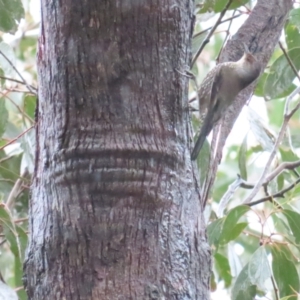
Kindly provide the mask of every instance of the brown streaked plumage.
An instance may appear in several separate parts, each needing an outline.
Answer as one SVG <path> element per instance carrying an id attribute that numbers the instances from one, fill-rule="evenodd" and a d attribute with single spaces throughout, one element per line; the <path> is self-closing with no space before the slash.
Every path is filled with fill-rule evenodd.
<path id="1" fill-rule="evenodd" d="M 192 160 L 196 159 L 202 147 L 206 137 L 210 133 L 214 126 L 221 118 L 227 109 L 232 103 L 239 92 L 252 83 L 259 76 L 261 69 L 261 65 L 252 54 L 246 51 L 240 60 L 236 62 L 227 62 L 219 64 L 210 71 L 205 78 L 200 86 L 198 94 L 199 102 L 199 109 L 200 115 L 205 115 L 203 123 L 198 137 L 191 155 Z"/>

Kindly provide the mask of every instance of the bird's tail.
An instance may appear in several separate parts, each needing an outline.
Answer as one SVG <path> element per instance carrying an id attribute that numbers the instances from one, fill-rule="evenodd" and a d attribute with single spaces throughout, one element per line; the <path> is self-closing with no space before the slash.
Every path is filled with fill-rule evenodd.
<path id="1" fill-rule="evenodd" d="M 214 110 L 210 109 L 207 114 L 205 118 L 198 137 L 192 152 L 191 154 L 191 158 L 192 160 L 196 160 L 203 145 L 206 138 L 209 134 L 211 131 L 213 127 L 213 111 Z"/>

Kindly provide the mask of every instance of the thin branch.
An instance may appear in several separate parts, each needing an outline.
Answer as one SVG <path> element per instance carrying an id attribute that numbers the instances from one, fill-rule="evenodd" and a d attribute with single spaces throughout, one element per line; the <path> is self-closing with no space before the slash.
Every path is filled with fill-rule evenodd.
<path id="1" fill-rule="evenodd" d="M 288 54 L 280 41 L 278 42 L 280 47 L 284 54 L 286 58 L 294 73 L 299 80 L 300 82 L 300 77 L 298 71 L 295 66 Z"/>
<path id="2" fill-rule="evenodd" d="M 28 221 L 28 217 L 23 217 L 25 218 L 22 218 L 14 220 L 14 222 L 15 224 L 20 223 L 22 223 Z"/>
<path id="3" fill-rule="evenodd" d="M 272 195 L 267 196 L 255 201 L 249 203 L 245 203 L 249 206 L 253 206 L 267 201 L 270 201 L 276 205 L 280 207 L 278 208 L 282 207 L 273 199 L 276 198 L 284 198 L 284 194 L 289 191 L 293 189 L 294 187 L 300 183 L 300 178 L 297 179 L 297 180 L 292 183 L 292 184 L 276 193 Z"/>
<path id="4" fill-rule="evenodd" d="M 218 23 L 220 24 L 225 23 L 241 16 L 245 14 L 241 13 L 240 14 L 233 16 L 227 19 L 223 20 L 220 22 Z M 194 34 L 193 38 L 195 38 L 212 29 L 214 27 L 212 26 L 210 27 L 209 27 L 195 34 Z"/>
<path id="5" fill-rule="evenodd" d="M 217 213 L 218 217 L 223 217 L 223 213 L 225 209 L 225 208 L 228 204 L 236 190 L 240 187 L 247 189 L 251 189 L 255 186 L 253 184 L 247 183 L 244 179 L 243 180 L 239 174 L 237 174 L 237 178 L 234 182 L 229 185 L 227 190 L 220 200 Z"/>
<path id="6" fill-rule="evenodd" d="M 6 143 L 4 146 L 0 147 L 0 151 L 2 150 L 9 145 L 14 143 L 15 142 L 24 135 L 32 129 L 34 128 L 34 125 L 31 126 L 15 138 Z"/>
<path id="7" fill-rule="evenodd" d="M 3 92 L 0 91 L 0 92 L 3 96 L 4 97 L 6 98 L 17 108 L 21 115 L 24 115 L 22 116 L 29 120 L 30 123 L 34 123 L 35 121 L 22 110 L 11 98 L 7 96 L 7 93 Z"/>
<path id="8" fill-rule="evenodd" d="M 281 164 L 266 177 L 265 180 L 264 185 L 268 184 L 269 182 L 279 175 L 286 169 L 291 170 L 300 166 L 300 160 L 292 162 L 285 162 Z"/>
<path id="9" fill-rule="evenodd" d="M 258 181 L 250 194 L 243 202 L 244 204 L 248 204 L 255 196 L 263 184 L 271 164 L 276 154 L 278 148 L 283 138 L 290 119 L 297 110 L 299 109 L 300 105 L 300 100 L 297 104 L 294 109 L 291 110 L 291 112 L 288 112 L 290 102 L 294 96 L 295 95 L 300 92 L 300 87 L 299 87 L 287 98 L 284 111 L 284 119 L 277 139 L 274 145 L 271 153 L 264 169 Z"/>
<path id="10" fill-rule="evenodd" d="M 240 187 L 246 189 L 252 189 L 254 186 L 254 184 L 249 183 L 244 180 L 243 181 Z"/>
<path id="11" fill-rule="evenodd" d="M 0 75 L 0 79 L 2 79 L 14 82 L 20 84 L 25 85 L 27 87 L 25 83 L 22 81 L 7 77 L 3 76 Z M 32 85 L 29 86 L 37 92 L 38 90 L 37 88 Z"/>
<path id="12" fill-rule="evenodd" d="M 276 300 L 279 300 L 278 289 L 277 289 L 275 281 L 273 275 L 271 275 L 271 279 L 273 287 Z"/>
<path id="13" fill-rule="evenodd" d="M 22 75 L 17 69 L 8 57 L 0 50 L 0 54 L 4 57 L 11 66 L 19 76 L 23 82 L 23 83 L 32 94 L 37 95 L 37 92 L 33 90 L 29 84 L 27 83 L 25 79 Z"/>
<path id="14" fill-rule="evenodd" d="M 222 45 L 221 50 L 218 55 L 218 56 L 216 60 L 218 63 L 220 55 L 224 47 L 224 46 L 226 43 L 230 33 L 231 25 L 232 27 L 232 22 L 234 18 L 234 16 L 236 12 L 236 10 L 234 10 L 231 18 L 227 29 L 225 38 Z"/>
<path id="15" fill-rule="evenodd" d="M 237 179 L 232 183 L 229 185 L 227 190 L 220 200 L 218 208 L 217 215 L 219 218 L 223 217 L 223 213 L 225 209 L 225 208 L 228 204 L 236 190 L 241 186 L 243 179 L 238 175 Z"/>
<path id="16" fill-rule="evenodd" d="M 22 181 L 19 177 L 15 183 L 7 199 L 6 204 L 7 208 L 11 210 L 15 202 L 15 198 L 16 199 L 22 185 Z"/>
<path id="17" fill-rule="evenodd" d="M 227 4 L 223 10 L 220 14 L 220 15 L 217 21 L 213 27 L 207 35 L 203 42 L 202 43 L 200 47 L 196 53 L 193 59 L 191 64 L 191 68 L 192 68 L 199 56 L 202 51 L 207 43 L 209 43 L 210 39 L 212 36 L 214 32 L 220 23 L 227 10 L 231 4 L 233 0 L 229 0 Z"/>

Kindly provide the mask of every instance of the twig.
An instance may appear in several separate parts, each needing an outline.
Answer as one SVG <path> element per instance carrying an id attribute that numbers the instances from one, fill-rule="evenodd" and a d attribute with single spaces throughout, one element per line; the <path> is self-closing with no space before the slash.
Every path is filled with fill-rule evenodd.
<path id="1" fill-rule="evenodd" d="M 278 148 L 283 138 L 289 121 L 293 114 L 299 109 L 300 105 L 300 100 L 297 104 L 294 109 L 292 109 L 289 113 L 288 111 L 290 102 L 295 95 L 300 92 L 300 87 L 299 87 L 287 98 L 284 111 L 284 119 L 277 139 L 274 145 L 268 161 L 259 179 L 249 196 L 245 199 L 243 203 L 246 204 L 250 202 L 255 196 L 263 184 L 268 171 L 271 164 L 276 154 Z"/>
<path id="2" fill-rule="evenodd" d="M 22 173 L 20 178 L 18 178 L 13 187 L 7 199 L 6 204 L 6 205 L 9 210 L 11 210 L 13 205 L 14 205 L 15 201 L 15 200 L 18 196 L 22 190 L 23 181 L 29 173 L 27 168 L 26 167 L 23 173 Z"/>
<path id="3" fill-rule="evenodd" d="M 246 204 L 249 206 L 253 206 L 267 201 L 271 201 L 272 202 L 280 208 L 281 206 L 272 198 L 283 198 L 285 193 L 289 191 L 295 187 L 296 185 L 300 183 L 300 178 L 299 178 L 290 185 L 284 189 L 283 189 L 276 193 L 272 195 L 267 196 L 255 201 Z"/>
<path id="4" fill-rule="evenodd" d="M 227 29 L 225 38 L 222 45 L 221 50 L 218 55 L 217 59 L 216 60 L 218 63 L 220 55 L 224 47 L 224 46 L 226 43 L 229 36 L 230 30 L 234 16 L 236 12 L 236 10 L 234 10 L 231 18 Z"/>
<path id="5" fill-rule="evenodd" d="M 22 185 L 22 181 L 19 177 L 15 183 L 7 199 L 6 204 L 6 205 L 8 209 L 12 209 L 12 207 L 18 194 L 19 194 L 20 189 Z"/>
<path id="6" fill-rule="evenodd" d="M 218 208 L 217 215 L 219 218 L 223 217 L 223 213 L 225 208 L 228 204 L 234 193 L 241 185 L 243 181 L 243 180 L 239 174 L 237 178 L 233 183 L 232 183 L 229 185 L 227 190 L 221 199 Z"/>
<path id="7" fill-rule="evenodd" d="M 22 81 L 7 77 L 3 76 L 0 75 L 0 79 L 2 79 L 10 81 L 21 84 L 26 86 L 26 83 L 25 85 L 23 81 Z M 37 92 L 38 90 L 37 88 L 31 85 L 29 86 Z"/>
<path id="8" fill-rule="evenodd" d="M 209 43 L 209 41 L 214 32 L 220 23 L 227 10 L 231 4 L 233 0 L 229 0 L 227 4 L 223 10 L 220 14 L 220 15 L 217 21 L 205 38 L 200 47 L 196 53 L 193 59 L 191 64 L 191 68 L 192 68 L 199 56 L 202 51 L 207 43 Z"/>
<path id="9" fill-rule="evenodd" d="M 15 224 L 24 222 L 28 221 L 28 217 L 23 217 L 25 218 L 22 218 L 14 220 L 14 222 Z"/>
<path id="10" fill-rule="evenodd" d="M 22 110 L 21 109 L 11 98 L 7 96 L 7 93 L 3 92 L 0 91 L 0 92 L 3 96 L 4 97 L 8 99 L 18 110 L 20 113 L 21 114 L 32 123 L 36 122 Z"/>
<path id="11" fill-rule="evenodd" d="M 240 14 L 233 16 L 227 19 L 223 20 L 220 22 L 218 23 L 220 24 L 225 23 L 239 17 L 243 15 L 241 12 Z M 210 27 L 209 27 L 195 34 L 194 34 L 193 38 L 195 38 L 199 36 L 213 28 L 213 26 L 212 26 Z"/>
<path id="12" fill-rule="evenodd" d="M 294 64 L 288 54 L 280 41 L 278 42 L 280 47 L 284 54 L 288 62 L 297 78 L 300 80 L 300 76 Z"/>
<path id="13" fill-rule="evenodd" d="M 273 275 L 271 275 L 271 280 L 273 287 L 276 300 L 279 300 L 278 291 L 278 289 L 277 289 L 275 281 Z"/>
<path id="14" fill-rule="evenodd" d="M 272 172 L 265 178 L 264 185 L 268 184 L 269 182 L 279 175 L 286 169 L 291 170 L 300 166 L 300 160 L 292 162 L 285 162 L 281 164 Z"/>
<path id="15" fill-rule="evenodd" d="M 4 146 L 0 147 L 0 151 L 2 150 L 9 145 L 14 143 L 15 142 L 24 135 L 32 129 L 34 128 L 34 125 L 31 126 L 15 138 L 6 143 Z"/>
<path id="16" fill-rule="evenodd" d="M 22 79 L 23 83 L 32 94 L 37 95 L 37 92 L 33 90 L 29 84 L 27 83 L 25 79 L 17 69 L 8 57 L 0 50 L 0 53 L 7 61 L 12 67 L 19 76 Z"/>

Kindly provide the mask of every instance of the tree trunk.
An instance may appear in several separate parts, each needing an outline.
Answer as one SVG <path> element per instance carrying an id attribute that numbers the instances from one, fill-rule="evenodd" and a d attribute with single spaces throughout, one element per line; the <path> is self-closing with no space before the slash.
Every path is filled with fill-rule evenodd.
<path id="1" fill-rule="evenodd" d="M 39 92 L 36 163 L 30 208 L 30 239 L 25 266 L 25 283 L 30 299 L 209 299 L 210 253 L 206 242 L 204 224 L 195 177 L 190 158 L 189 117 L 187 95 L 187 77 L 182 75 L 190 63 L 190 46 L 193 24 L 193 0 L 147 0 L 141 1 L 112 0 L 92 1 L 72 0 L 50 1 L 42 0 L 42 26 L 38 56 Z"/>

